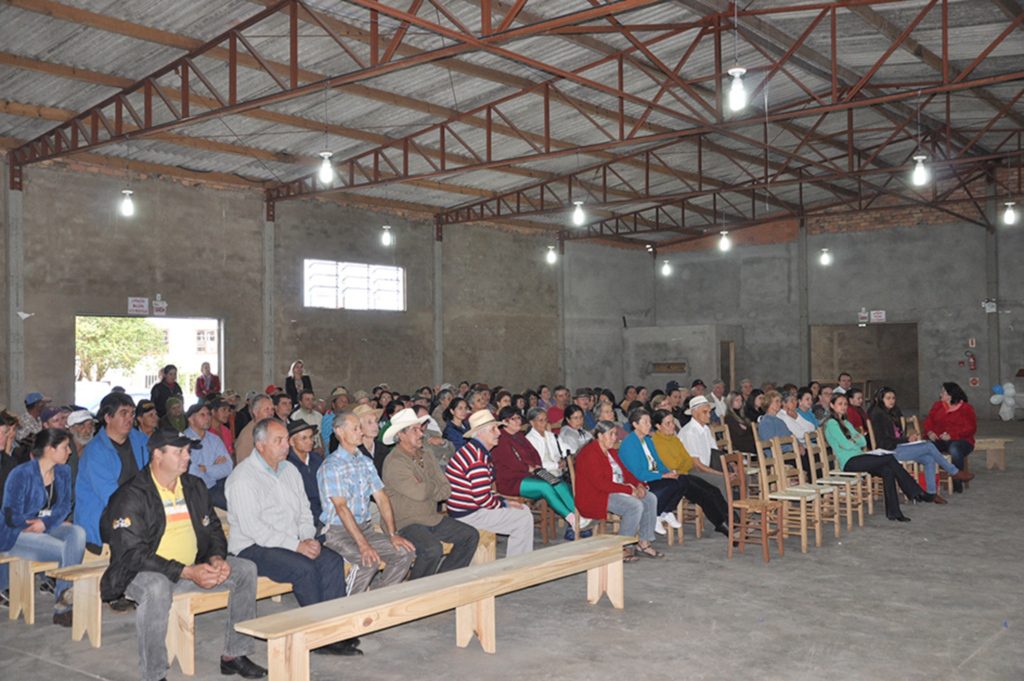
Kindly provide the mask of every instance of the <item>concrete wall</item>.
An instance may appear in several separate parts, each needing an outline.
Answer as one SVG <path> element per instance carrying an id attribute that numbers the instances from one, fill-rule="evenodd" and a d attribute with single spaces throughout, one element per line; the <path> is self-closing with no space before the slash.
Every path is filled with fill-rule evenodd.
<path id="1" fill-rule="evenodd" d="M 543 260 L 551 239 L 471 226 L 450 227 L 440 248 L 440 277 L 436 265 L 433 223 L 311 200 L 279 203 L 273 228 L 273 319 L 264 319 L 263 204 L 258 192 L 189 186 L 162 179 L 134 179 L 136 215 L 127 220 L 116 211 L 123 180 L 110 175 L 52 167 L 30 167 L 26 173 L 24 190 L 25 310 L 36 315 L 25 321 L 25 387 L 51 395 L 58 403 L 71 403 L 74 393 L 74 320 L 76 315 L 126 315 L 128 296 L 162 297 L 169 302 L 169 316 L 218 318 L 223 324 L 225 386 L 243 391 L 264 388 L 264 339 L 274 341 L 266 373 L 280 386 L 293 359 L 302 358 L 319 393 L 339 384 L 367 389 L 382 381 L 405 391 L 434 383 L 436 358 L 442 356 L 445 380 L 484 380 L 520 388 L 558 380 L 558 271 Z M 403 266 L 407 276 L 407 311 L 399 313 L 310 309 L 303 308 L 303 259 L 320 258 Z M 380 243 L 380 226 L 386 222 L 394 228 L 396 246 L 387 250 Z M 441 296 L 441 354 L 435 341 L 435 292 Z M 4 390 L 8 372 L 2 371 L 0 390 Z"/>

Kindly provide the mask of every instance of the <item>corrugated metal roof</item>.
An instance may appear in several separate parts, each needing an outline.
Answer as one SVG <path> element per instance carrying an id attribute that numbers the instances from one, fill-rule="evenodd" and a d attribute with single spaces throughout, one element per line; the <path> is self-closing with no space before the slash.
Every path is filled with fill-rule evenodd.
<path id="1" fill-rule="evenodd" d="M 717 88 L 726 94 L 730 78 L 715 76 L 715 34 L 694 28 L 674 33 L 653 27 L 701 20 L 709 7 L 724 11 L 726 27 L 731 20 L 725 0 L 681 0 L 650 5 L 615 17 L 619 24 L 644 30 L 532 36 L 501 43 L 502 54 L 477 49 L 460 54 L 454 71 L 445 60 L 396 70 L 326 93 L 315 93 L 265 106 L 263 110 L 303 120 L 298 126 L 244 114 L 182 126 L 174 133 L 231 148 L 203 149 L 156 139 L 132 142 L 134 160 L 203 172 L 233 173 L 267 181 L 288 181 L 308 174 L 325 144 L 339 161 L 373 150 L 381 139 L 397 140 L 432 128 L 449 116 L 502 100 L 492 121 L 500 127 L 511 123 L 531 141 L 497 131 L 490 137 L 493 159 L 516 159 L 516 174 L 501 168 L 459 171 L 459 166 L 484 153 L 487 135 L 478 120 L 454 122 L 446 139 L 450 173 L 437 175 L 428 161 L 412 156 L 409 172 L 430 174 L 429 183 L 408 184 L 401 189 L 402 200 L 445 209 L 473 202 L 484 192 L 504 193 L 651 146 L 646 135 L 680 133 L 708 127 L 702 162 L 706 189 L 724 182 L 738 187 L 765 180 L 765 157 L 769 163 L 768 179 L 791 180 L 795 173 L 834 175 L 846 167 L 846 114 L 768 124 L 769 151 L 763 150 L 765 106 L 812 109 L 831 103 L 829 20 L 828 16 L 779 70 L 776 64 L 792 43 L 777 42 L 762 29 L 767 25 L 795 40 L 818 18 L 819 8 L 740 19 L 744 33 L 734 58 L 732 31 L 721 35 L 721 66 L 744 65 L 747 91 L 763 86 L 743 112 L 725 114 L 722 128 L 701 100 L 714 103 Z M 208 40 L 263 10 L 265 3 L 237 0 L 121 1 L 115 0 L 62 0 L 62 5 L 169 33 L 152 41 L 0 4 L 0 41 L 6 54 L 136 80 L 181 57 L 185 49 L 164 42 Z M 116 91 L 85 74 L 73 79 L 15 66 L 0 62 L 0 101 L 83 112 Z M 856 108 L 858 166 L 886 144 L 871 166 L 902 165 L 917 146 L 916 97 L 878 109 Z M 675 172 L 698 172 L 697 136 L 681 137 L 673 145 L 659 149 L 649 176 L 641 161 L 616 165 L 607 182 L 612 194 L 644 188 L 653 195 L 685 193 L 693 188 Z M 995 4 L 984 0 L 954 0 L 948 3 L 949 22 L 956 30 L 948 51 L 953 74 L 970 67 L 980 53 L 1010 22 Z M 841 66 L 858 78 L 873 68 L 893 40 L 848 8 L 836 8 L 837 50 Z M 300 67 L 318 78 L 357 72 L 371 59 L 366 41 L 346 40 L 356 60 L 315 25 L 301 24 Z M 936 81 L 936 69 L 905 49 L 896 49 L 882 62 L 864 95 L 895 92 Z M 948 96 L 949 111 L 963 138 L 973 139 L 997 113 L 974 92 L 960 90 Z M 288 17 L 278 12 L 245 34 L 262 57 L 277 64 L 289 61 Z M 1015 31 L 973 68 L 971 79 L 1017 72 L 1024 49 L 1024 31 Z M 311 6 L 342 30 L 370 31 L 368 12 L 342 0 L 324 0 Z M 1004 149 L 1007 136 L 1024 118 L 1024 103 L 1016 101 L 1005 116 L 977 139 L 973 152 Z M 54 128 L 55 121 L 0 112 L 0 137 L 27 140 Z M 925 8 L 925 0 L 865 5 L 856 11 L 873 13 L 902 30 Z M 247 99 L 282 91 L 272 77 L 243 63 L 238 70 L 237 90 Z M 523 17 L 545 20 L 595 7 L 587 0 L 564 0 L 558 3 L 527 3 Z M 941 13 L 935 8 L 920 23 L 910 36 L 932 54 L 942 55 Z M 456 40 L 413 25 L 404 36 L 403 48 L 430 52 L 454 45 Z M 441 0 L 456 22 L 480 33 L 480 5 L 469 0 Z M 229 91 L 227 62 L 203 54 L 194 61 L 223 96 Z M 923 137 L 946 119 L 947 96 L 922 101 Z M 554 152 L 570 145 L 616 144 L 605 151 L 535 158 L 548 131 Z M 546 131 L 542 90 L 516 97 L 521 85 L 543 83 L 561 71 L 581 78 L 554 79 Z M 1020 82 L 989 85 L 984 91 L 1002 105 L 1019 95 Z M 806 205 L 836 200 L 829 187 L 807 184 L 802 195 Z M 796 204 L 800 192 L 795 184 L 773 188 L 775 199 Z M 437 158 L 440 136 L 431 131 L 413 139 Z M 627 100 L 593 84 L 617 84 L 620 54 Z M 420 17 L 459 30 L 438 9 L 424 5 Z M 380 15 L 382 52 L 400 21 Z M 639 137 L 635 143 L 619 144 L 619 106 L 628 119 L 623 132 Z M 291 154 L 303 160 L 292 165 L 247 150 Z M 646 48 L 661 65 L 652 62 L 632 41 L 669 35 Z M 324 121 L 356 132 L 324 136 L 319 127 Z M 675 76 L 660 72 L 659 66 L 678 69 L 688 46 L 702 36 Z M 857 191 L 856 181 L 830 179 L 834 190 Z M 381 199 L 389 191 L 379 185 L 355 190 Z M 177 90 L 181 80 L 172 73 L 160 79 L 160 86 Z M 99 153 L 124 157 L 124 143 L 100 149 Z M 161 104 L 154 109 L 155 124 L 172 119 Z M 131 105 L 142 111 L 143 94 L 129 95 Z M 677 78 L 693 82 L 685 88 L 663 86 Z M 604 17 L 585 25 L 604 28 L 614 24 Z M 802 8 L 813 0 L 788 0 L 784 6 Z M 639 202 L 615 208 L 626 213 L 648 204 Z M 693 204 L 710 207 L 711 197 L 700 197 Z M 193 77 L 196 94 L 211 96 Z M 730 200 L 749 203 L 749 191 Z"/>

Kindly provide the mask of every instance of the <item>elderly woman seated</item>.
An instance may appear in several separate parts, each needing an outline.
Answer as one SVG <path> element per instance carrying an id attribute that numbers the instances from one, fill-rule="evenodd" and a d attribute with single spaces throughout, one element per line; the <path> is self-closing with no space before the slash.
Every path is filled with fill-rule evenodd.
<path id="1" fill-rule="evenodd" d="M 659 458 L 656 448 L 650 436 L 652 428 L 650 413 L 643 409 L 634 409 L 629 416 L 632 431 L 623 441 L 619 449 L 619 458 L 633 476 L 647 485 L 650 490 L 658 498 L 657 509 L 658 515 L 655 527 L 656 534 L 666 534 L 665 523 L 674 528 L 682 527 L 675 515 L 675 511 L 685 492 L 687 478 L 666 467 Z"/>
<path id="2" fill-rule="evenodd" d="M 560 431 L 558 438 L 565 452 L 569 454 L 577 454 L 583 446 L 593 440 L 593 435 L 585 429 L 584 411 L 580 406 L 573 404 L 566 408 L 564 414 L 564 424 Z"/>
<path id="3" fill-rule="evenodd" d="M 46 428 L 37 434 L 32 450 L 32 459 L 12 470 L 5 485 L 0 528 L 0 552 L 32 561 L 58 561 L 60 568 L 80 564 L 84 558 L 86 534 L 82 527 L 65 522 L 72 508 L 71 469 L 66 463 L 70 454 L 70 434 L 64 429 Z M 54 623 L 66 627 L 72 626 L 71 583 L 58 579 L 54 593 L 56 599 Z"/>
<path id="4" fill-rule="evenodd" d="M 801 415 L 798 409 L 798 400 L 795 392 L 785 392 L 781 395 L 782 409 L 777 413 L 777 417 L 783 421 L 792 435 L 796 436 L 797 440 L 801 445 L 805 445 L 805 438 L 807 433 L 816 431 L 816 426 Z"/>
<path id="5" fill-rule="evenodd" d="M 540 456 L 543 467 L 555 477 L 564 477 L 566 466 L 563 454 L 563 450 L 556 435 L 550 431 L 547 410 L 541 407 L 530 408 L 527 414 L 527 418 L 531 429 L 525 437 L 534 447 Z"/>
<path id="6" fill-rule="evenodd" d="M 568 528 L 565 534 L 565 540 L 574 540 L 575 507 L 570 487 L 563 481 L 554 481 L 540 472 L 544 470 L 539 454 L 522 433 L 523 416 L 519 410 L 509 406 L 499 410 L 498 419 L 503 423 L 498 443 L 491 453 L 497 490 L 501 495 L 518 496 L 534 500 L 544 499 L 550 508 L 567 521 Z M 581 518 L 580 527 L 586 527 L 590 521 Z M 591 536 L 591 531 L 580 532 L 582 537 Z"/>
<path id="7" fill-rule="evenodd" d="M 681 480 L 685 480 L 684 497 L 701 507 L 706 517 L 718 532 L 728 536 L 728 503 L 718 488 L 700 477 L 688 475 L 694 467 L 694 462 L 682 442 L 676 435 L 676 422 L 671 412 L 664 410 L 657 410 L 653 416 L 656 430 L 651 438 L 658 456 L 665 467 L 677 473 Z"/>
<path id="8" fill-rule="evenodd" d="M 618 457 L 616 427 L 615 422 L 600 420 L 595 427 L 595 439 L 583 448 L 576 459 L 576 480 L 575 499 L 578 512 L 584 517 L 595 519 L 604 519 L 609 511 L 620 516 L 619 536 L 632 537 L 639 535 L 636 550 L 626 547 L 623 551 L 623 562 L 636 562 L 638 557 L 663 558 L 664 554 L 655 550 L 651 543 L 655 537 L 654 529 L 657 516 L 657 498 L 627 470 Z"/>

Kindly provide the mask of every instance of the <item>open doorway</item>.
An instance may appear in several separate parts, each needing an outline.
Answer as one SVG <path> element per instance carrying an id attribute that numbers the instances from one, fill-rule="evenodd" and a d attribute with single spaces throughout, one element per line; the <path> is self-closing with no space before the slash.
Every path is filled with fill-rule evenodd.
<path id="1" fill-rule="evenodd" d="M 870 402 L 873 391 L 886 385 L 896 391 L 899 405 L 904 412 L 916 412 L 920 406 L 917 323 L 879 324 L 860 327 L 856 325 L 840 326 L 811 326 L 811 364 L 812 378 L 823 383 L 835 383 L 840 372 L 851 373 L 853 385 L 864 390 L 866 403 Z"/>
<path id="2" fill-rule="evenodd" d="M 206 318 L 76 316 L 76 350 L 75 403 L 95 412 L 101 399 L 115 386 L 121 386 L 136 401 L 149 397 L 152 386 L 157 382 L 160 368 L 168 364 L 178 366 L 178 382 L 182 389 L 186 409 L 198 400 L 193 389 L 203 363 L 209 361 L 212 373 L 221 375 L 222 328 L 219 320 Z"/>

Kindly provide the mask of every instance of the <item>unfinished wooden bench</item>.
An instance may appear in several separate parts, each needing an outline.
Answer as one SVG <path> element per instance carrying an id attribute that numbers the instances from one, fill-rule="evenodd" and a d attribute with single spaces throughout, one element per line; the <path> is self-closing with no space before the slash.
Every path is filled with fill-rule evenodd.
<path id="1" fill-rule="evenodd" d="M 1013 441 L 1012 439 L 992 438 L 978 438 L 975 444 L 975 451 L 985 450 L 987 454 L 986 465 L 987 470 L 998 466 L 1001 471 L 1006 471 L 1006 446 Z"/>
<path id="2" fill-rule="evenodd" d="M 493 653 L 496 649 L 494 597 L 582 572 L 587 572 L 587 601 L 594 604 L 606 593 L 615 608 L 624 608 L 622 547 L 636 539 L 607 535 L 566 543 L 494 562 L 469 567 L 236 624 L 237 632 L 268 640 L 269 678 L 273 681 L 308 681 L 310 676 L 309 655 L 311 650 L 336 642 L 450 610 L 456 610 L 456 645 L 466 648 L 475 633 L 485 652 Z"/>
<path id="3" fill-rule="evenodd" d="M 59 563 L 55 561 L 42 562 L 25 560 L 17 557 L 0 554 L 0 565 L 8 563 L 10 572 L 9 599 L 9 619 L 15 620 L 23 613 L 27 624 L 34 625 L 35 619 L 35 576 L 41 573 L 49 573 L 59 567 Z M 104 552 L 98 555 L 86 552 L 83 565 L 99 564 L 106 565 L 106 561 L 109 557 L 109 547 L 104 546 Z"/>

